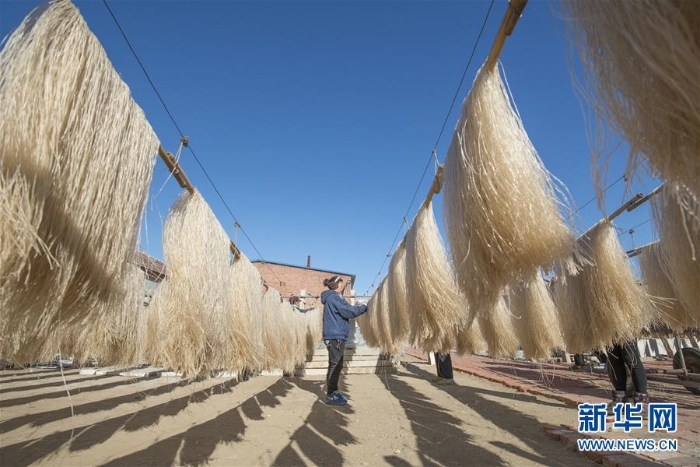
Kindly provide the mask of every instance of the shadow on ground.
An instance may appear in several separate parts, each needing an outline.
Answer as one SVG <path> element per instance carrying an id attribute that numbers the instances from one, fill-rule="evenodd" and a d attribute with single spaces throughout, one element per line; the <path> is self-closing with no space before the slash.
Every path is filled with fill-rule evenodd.
<path id="1" fill-rule="evenodd" d="M 304 421 L 302 426 L 293 433 L 288 444 L 279 454 L 274 462 L 274 466 L 291 466 L 306 465 L 300 454 L 300 452 L 315 465 L 327 467 L 341 466 L 344 462 L 342 454 L 336 446 L 345 446 L 358 443 L 357 439 L 346 429 L 348 425 L 348 416 L 355 412 L 350 406 L 327 406 L 324 402 L 326 395 L 323 389 L 323 381 L 312 381 L 300 379 L 294 379 L 291 383 L 303 390 L 314 394 L 318 399 L 311 408 L 311 412 Z"/>
<path id="2" fill-rule="evenodd" d="M 261 413 L 259 406 L 275 406 L 279 404 L 279 398 L 284 397 L 291 387 L 287 381 L 279 380 L 269 387 L 213 419 L 197 425 L 184 432 L 162 440 L 144 449 L 103 464 L 111 466 L 154 465 L 203 465 L 208 463 L 218 443 L 229 443 L 238 441 L 245 430 L 245 425 L 241 412 L 250 414 Z M 68 444 L 70 452 L 88 449 L 106 441 L 119 431 L 134 431 L 156 424 L 163 417 L 174 416 L 192 404 L 204 402 L 215 396 L 232 392 L 231 388 L 239 384 L 235 379 L 228 381 L 146 409 L 71 430 L 60 431 L 36 440 L 18 443 L 0 448 L 0 464 L 22 467 L 46 458 Z M 102 410 L 111 405 L 120 404 L 121 398 L 116 401 L 108 399 L 94 404 Z M 155 393 L 165 393 L 184 383 L 179 382 L 154 389 Z M 96 410 L 91 403 L 77 408 L 86 412 Z M 12 424 L 11 419 L 4 424 Z"/>
<path id="3" fill-rule="evenodd" d="M 523 401 L 559 407 L 565 407 L 564 403 L 556 403 L 540 400 L 528 394 L 479 388 L 468 386 L 455 385 L 451 386 L 439 386 L 447 397 L 452 397 L 476 412 L 482 417 L 502 430 L 517 438 L 528 446 L 532 451 L 525 451 L 520 447 L 504 441 L 492 441 L 491 444 L 501 450 L 507 451 L 527 460 L 526 463 L 536 463 L 544 465 L 568 465 L 568 460 L 564 459 L 558 460 L 564 447 L 560 444 L 552 442 L 543 434 L 540 421 L 535 417 L 514 409 L 505 404 L 497 402 L 494 398 Z M 476 465 L 504 465 L 503 461 L 493 454 L 483 449 L 475 451 L 469 446 L 462 448 L 462 452 L 452 450 L 448 454 L 434 460 L 449 465 L 461 465 L 467 458 Z M 432 373 L 422 369 L 417 365 L 404 363 L 404 368 L 417 377 L 428 380 L 433 377 Z M 416 423 L 416 436 L 428 438 L 426 444 L 429 449 L 431 445 L 431 430 L 427 435 L 422 423 Z M 461 434 L 461 429 L 451 426 L 452 431 L 458 430 Z M 451 429 L 447 426 L 439 430 Z M 416 398 L 420 400 L 420 394 Z"/>
<path id="4" fill-rule="evenodd" d="M 398 400 L 410 422 L 412 430 L 416 438 L 417 453 L 421 460 L 421 465 L 427 466 L 440 465 L 464 465 L 467 460 L 470 465 L 479 465 L 500 466 L 506 464 L 499 456 L 481 447 L 474 443 L 473 437 L 464 432 L 461 426 L 462 421 L 454 416 L 446 409 L 439 404 L 431 400 L 408 383 L 405 375 L 388 374 L 382 380 L 388 391 Z M 397 467 L 402 467 L 407 465 L 406 461 L 395 456 L 386 456 L 385 460 L 390 464 Z M 433 376 L 425 372 L 422 372 L 427 378 Z"/>

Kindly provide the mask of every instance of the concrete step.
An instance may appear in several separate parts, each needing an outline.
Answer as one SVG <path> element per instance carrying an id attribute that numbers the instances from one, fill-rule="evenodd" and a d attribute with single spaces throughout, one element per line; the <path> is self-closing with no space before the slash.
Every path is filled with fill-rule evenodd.
<path id="1" fill-rule="evenodd" d="M 128 371 L 119 373 L 120 376 L 135 378 L 149 378 L 160 377 L 165 370 L 164 368 L 158 367 L 147 367 L 145 368 L 135 369 Z"/>
<path id="2" fill-rule="evenodd" d="M 79 375 L 111 376 L 121 375 L 119 374 L 126 372 L 136 369 L 136 367 L 121 367 L 113 366 L 111 367 L 88 367 L 80 369 Z"/>
<path id="3" fill-rule="evenodd" d="M 345 352 L 348 353 L 352 353 L 358 355 L 380 355 L 386 353 L 381 350 L 377 348 L 365 347 L 350 348 L 346 347 Z M 325 345 L 315 348 L 315 353 L 326 352 L 328 351 Z"/>
<path id="4" fill-rule="evenodd" d="M 372 368 L 379 367 L 388 367 L 393 365 L 391 360 L 358 361 L 352 361 L 344 360 L 344 368 L 353 368 L 368 367 Z M 325 361 L 312 361 L 306 363 L 305 368 L 309 369 L 314 368 L 327 368 L 329 362 Z"/>
<path id="5" fill-rule="evenodd" d="M 376 349 L 369 349 L 357 351 L 354 349 L 347 349 L 344 353 L 344 358 L 347 360 L 377 360 L 379 359 L 383 360 L 392 358 L 390 354 L 382 352 Z M 328 352 L 326 348 L 321 349 L 316 349 L 311 360 L 315 361 L 328 360 Z"/>
<path id="6" fill-rule="evenodd" d="M 340 373 L 344 375 L 351 374 L 375 374 L 396 373 L 397 371 L 396 366 L 387 366 L 385 367 L 365 367 L 343 368 Z M 301 369 L 295 370 L 295 376 L 325 376 L 328 370 L 324 368 L 309 368 L 307 369 Z"/>
<path id="7" fill-rule="evenodd" d="M 387 361 L 391 361 L 391 359 L 387 357 L 371 356 L 345 356 L 344 359 L 345 362 L 363 362 L 368 365 L 373 364 L 380 362 Z M 311 360 L 307 360 L 307 363 L 316 362 L 328 362 L 328 356 L 327 355 L 323 356 L 314 356 Z"/>

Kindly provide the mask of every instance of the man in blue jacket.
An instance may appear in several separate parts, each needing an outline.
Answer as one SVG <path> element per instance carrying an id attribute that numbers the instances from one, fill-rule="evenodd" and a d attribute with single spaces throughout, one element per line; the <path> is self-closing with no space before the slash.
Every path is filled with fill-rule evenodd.
<path id="1" fill-rule="evenodd" d="M 352 306 L 336 291 L 343 280 L 339 275 L 324 280 L 324 286 L 329 287 L 321 295 L 321 301 L 324 305 L 323 316 L 323 338 L 329 354 L 329 364 L 326 378 L 327 388 L 327 394 L 326 403 L 330 405 L 346 405 L 347 397 L 338 391 L 338 382 L 343 365 L 345 345 L 350 331 L 349 319 L 358 317 L 367 311 L 367 305 Z"/>

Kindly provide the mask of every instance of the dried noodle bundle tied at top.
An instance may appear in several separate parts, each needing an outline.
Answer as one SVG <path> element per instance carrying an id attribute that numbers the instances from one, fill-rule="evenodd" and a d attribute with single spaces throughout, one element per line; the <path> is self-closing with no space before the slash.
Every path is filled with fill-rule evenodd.
<path id="1" fill-rule="evenodd" d="M 444 222 L 459 285 L 467 297 L 472 314 L 470 318 L 486 309 L 492 310 L 502 291 L 510 282 L 540 266 L 548 269 L 560 262 L 566 262 L 571 266 L 571 252 L 575 239 L 558 211 L 564 205 L 557 199 L 557 193 L 562 193 L 542 163 L 524 128 L 519 115 L 510 102 L 508 93 L 498 70 L 491 72 L 482 66 L 466 99 L 448 151 L 445 163 L 444 200 Z"/>
<path id="2" fill-rule="evenodd" d="M 265 349 L 265 369 L 269 370 L 282 368 L 285 351 L 282 340 L 283 325 L 279 316 L 281 297 L 280 292 L 273 288 L 268 288 L 263 295 L 263 342 Z"/>
<path id="3" fill-rule="evenodd" d="M 264 364 L 263 323 L 263 297 L 262 278 L 258 270 L 242 252 L 230 268 L 230 284 L 228 288 L 231 307 L 229 314 L 229 322 L 225 330 L 227 334 L 226 339 L 230 344 L 225 361 L 230 365 L 237 368 L 261 368 Z M 240 347 L 242 342 L 245 347 Z M 245 345 L 246 341 L 250 345 Z"/>
<path id="4" fill-rule="evenodd" d="M 403 241 L 394 253 L 391 260 L 387 277 L 389 287 L 390 299 L 389 316 L 391 335 L 391 346 L 397 350 L 408 336 L 410 331 L 410 324 L 408 312 L 408 308 L 406 282 L 406 253 L 405 244 Z"/>
<path id="5" fill-rule="evenodd" d="M 368 323 L 372 330 L 369 334 L 376 339 L 376 346 L 384 350 L 388 348 L 391 337 L 389 326 L 387 320 L 388 314 L 387 312 L 389 296 L 388 283 L 386 276 L 375 291 L 369 303 L 372 307 L 368 312 Z"/>
<path id="6" fill-rule="evenodd" d="M 302 314 L 301 318 L 305 325 L 306 332 L 305 336 L 306 346 L 306 355 L 308 360 L 313 356 L 316 347 L 318 343 L 322 342 L 322 314 L 320 308 L 315 307 Z"/>
<path id="7" fill-rule="evenodd" d="M 393 295 L 390 289 L 391 284 L 389 282 L 388 278 L 385 278 L 380 289 L 381 295 L 381 305 L 378 310 L 379 328 L 382 344 L 380 347 L 384 350 L 388 351 L 392 351 L 392 335 L 390 317 L 390 311 L 393 306 L 392 301 Z"/>
<path id="8" fill-rule="evenodd" d="M 157 341 L 149 343 L 154 347 L 149 353 L 152 363 L 174 369 L 190 377 L 205 374 L 216 369 L 239 371 L 252 359 L 253 348 L 247 335 L 239 334 L 233 336 L 229 334 L 232 305 L 228 291 L 231 286 L 230 279 L 229 238 L 206 202 L 198 192 L 191 195 L 184 191 L 171 209 L 163 228 L 163 249 L 169 277 L 159 285 L 151 303 L 149 315 L 155 315 L 158 323 Z"/>
<path id="9" fill-rule="evenodd" d="M 604 220 L 594 226 L 578 240 L 581 251 L 592 263 L 586 266 L 575 276 L 567 275 L 561 277 L 555 287 L 555 301 L 560 313 L 562 327 L 567 350 L 574 352 L 582 352 L 597 348 L 603 348 L 616 343 L 622 343 L 637 338 L 642 329 L 654 321 L 655 315 L 647 294 L 637 282 L 631 269 L 625 252 L 620 244 L 612 223 Z"/>
<path id="10" fill-rule="evenodd" d="M 100 366 L 113 365 L 129 365 L 139 363 L 139 336 L 145 289 L 145 277 L 143 271 L 134 265 L 130 265 L 121 279 L 120 293 L 115 293 L 112 300 L 93 311 L 88 319 L 74 327 L 77 332 L 74 351 L 75 358 L 82 362 L 87 362 L 94 358 Z"/>
<path id="11" fill-rule="evenodd" d="M 41 223 L 42 210 L 34 202 L 35 197 L 33 186 L 25 176 L 19 171 L 12 174 L 5 174 L 0 169 L 0 279 L 0 286 L 11 277 L 18 277 L 24 269 L 26 259 L 34 255 L 45 255 L 49 264 L 53 263 L 53 259 L 48 248 L 39 235 L 38 227 Z M 12 298 L 7 293 L 0 300 Z"/>
<path id="12" fill-rule="evenodd" d="M 492 310 L 486 312 L 478 315 L 478 323 L 488 348 L 489 354 L 493 357 L 506 357 L 517 351 L 519 347 L 519 343 L 514 331 L 510 316 L 510 312 L 504 298 L 500 297 L 497 301 Z"/>
<path id="13" fill-rule="evenodd" d="M 3 185 L 11 177 L 29 189 L 20 196 L 2 200 L 3 209 L 22 215 L 27 222 L 3 254 L 3 267 L 11 263 L 13 276 L 0 278 L 0 295 L 3 299 L 1 320 L 13 334 L 4 340 L 0 352 L 4 358 L 31 361 L 36 351 L 57 328 L 79 322 L 102 303 L 107 303 L 135 247 L 139 223 L 151 178 L 158 141 L 142 111 L 134 102 L 127 87 L 111 64 L 99 42 L 89 30 L 77 9 L 68 1 L 47 3 L 33 11 L 9 38 L 0 53 L 0 167 Z M 25 248 L 38 238 L 49 248 Z M 0 190 L 6 193 L 6 184 Z"/>
<path id="14" fill-rule="evenodd" d="M 297 311 L 286 301 L 281 301 L 278 306 L 278 318 L 282 326 L 281 338 L 283 353 L 280 368 L 287 372 L 293 372 L 296 365 L 304 361 L 306 354 L 304 331 L 301 327 L 302 322 Z"/>
<path id="15" fill-rule="evenodd" d="M 643 249 L 638 256 L 639 264 L 645 287 L 659 313 L 661 321 L 670 328 L 674 330 L 696 326 L 691 314 L 682 301 L 678 299 L 677 292 L 661 264 L 661 244 L 657 242 Z"/>
<path id="16" fill-rule="evenodd" d="M 284 300 L 281 304 L 281 312 L 285 317 L 286 325 L 284 326 L 291 338 L 290 345 L 290 366 L 284 370 L 291 372 L 299 365 L 303 365 L 309 352 L 309 344 L 307 337 L 309 330 L 307 320 L 302 312 L 301 313 L 288 302 Z"/>
<path id="17" fill-rule="evenodd" d="M 562 4 L 569 38 L 578 50 L 584 82 L 579 88 L 597 114 L 595 139 L 604 144 L 607 138 L 604 132 L 608 126 L 627 141 L 630 147 L 628 173 L 637 168 L 645 158 L 663 179 L 685 185 L 695 199 L 700 198 L 700 87 L 697 80 L 700 75 L 700 9 L 696 1 L 678 0 L 640 0 L 636 1 L 614 0 L 577 1 L 565 0 Z M 596 151 L 599 157 L 610 152 L 599 143 Z M 598 194 L 601 199 L 604 183 L 598 180 Z"/>
<path id="18" fill-rule="evenodd" d="M 521 282 L 514 284 L 510 287 L 510 308 L 515 331 L 526 358 L 541 359 L 551 357 L 554 349 L 563 347 L 563 339 L 559 322 L 559 316 L 550 293 L 539 271 L 535 270 Z"/>
<path id="19" fill-rule="evenodd" d="M 468 312 L 464 297 L 459 292 L 433 213 L 432 203 L 428 202 L 422 206 L 406 236 L 406 286 L 408 293 L 408 302 L 410 322 L 410 339 L 413 344 L 427 351 L 438 351 L 448 352 L 455 344 L 455 330 L 464 324 Z"/>
<path id="20" fill-rule="evenodd" d="M 700 324 L 700 230 L 694 230 L 694 223 L 698 219 L 692 219 L 691 213 L 698 211 L 700 202 L 686 190 L 676 185 L 666 184 L 663 188 L 661 194 L 652 199 L 652 214 L 660 241 L 660 257 L 661 265 L 674 287 L 678 298 L 689 312 L 696 325 Z"/>
<path id="21" fill-rule="evenodd" d="M 469 327 L 465 326 L 457 329 L 456 340 L 456 351 L 458 355 L 472 354 L 478 351 L 486 350 L 488 347 L 484 339 L 478 320 L 474 320 Z"/>
<path id="22" fill-rule="evenodd" d="M 377 288 L 370 298 L 367 304 L 367 312 L 361 315 L 355 319 L 365 342 L 369 347 L 375 348 L 379 348 L 380 346 L 376 331 L 373 327 L 370 318 L 376 311 L 378 307 L 377 301 L 381 298 Z"/>

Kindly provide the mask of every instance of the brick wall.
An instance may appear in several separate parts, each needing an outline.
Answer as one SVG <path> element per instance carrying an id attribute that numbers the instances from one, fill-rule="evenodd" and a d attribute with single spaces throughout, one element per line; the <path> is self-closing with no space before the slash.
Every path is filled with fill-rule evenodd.
<path id="1" fill-rule="evenodd" d="M 321 306 L 319 299 L 315 298 L 327 289 L 323 284 L 323 280 L 331 277 L 337 275 L 343 278 L 343 286 L 351 279 L 352 275 L 348 274 L 295 266 L 271 263 L 253 262 L 268 286 L 276 289 L 285 297 L 292 295 L 296 295 L 300 296 L 302 288 L 306 291 L 306 297 L 304 306 L 308 307 L 315 306 Z M 350 297 L 350 287 L 347 287 L 345 294 L 346 299 Z"/>

